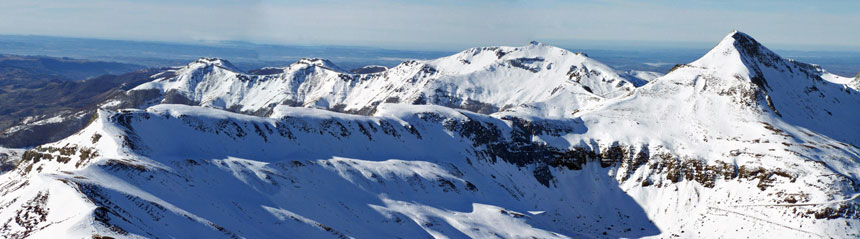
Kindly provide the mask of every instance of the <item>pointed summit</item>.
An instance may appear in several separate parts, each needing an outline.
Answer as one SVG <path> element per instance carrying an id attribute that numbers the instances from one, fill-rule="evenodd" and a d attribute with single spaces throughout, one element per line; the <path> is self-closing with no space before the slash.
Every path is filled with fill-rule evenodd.
<path id="1" fill-rule="evenodd" d="M 705 68 L 728 75 L 740 76 L 748 79 L 765 90 L 770 87 L 765 79 L 765 69 L 770 69 L 774 71 L 794 73 L 799 68 L 803 71 L 815 71 L 815 66 L 796 62 L 789 60 L 783 58 L 767 48 L 750 36 L 742 32 L 735 30 L 722 39 L 719 43 L 701 58 L 689 64 L 691 65 Z"/>
<path id="2" fill-rule="evenodd" d="M 737 31 L 733 31 L 731 35 L 730 33 L 731 38 L 735 40 L 735 46 L 743 55 L 755 57 L 767 57 L 773 60 L 782 59 L 781 57 L 776 54 L 765 47 L 753 38 L 745 33 Z"/>
<path id="3" fill-rule="evenodd" d="M 701 58 L 691 63 L 691 65 L 709 68 L 721 68 L 730 64 L 739 63 L 752 67 L 756 67 L 760 65 L 768 67 L 784 64 L 782 57 L 773 52 L 765 47 L 760 43 L 750 36 L 740 31 L 734 30 L 726 36 L 713 48 Z"/>

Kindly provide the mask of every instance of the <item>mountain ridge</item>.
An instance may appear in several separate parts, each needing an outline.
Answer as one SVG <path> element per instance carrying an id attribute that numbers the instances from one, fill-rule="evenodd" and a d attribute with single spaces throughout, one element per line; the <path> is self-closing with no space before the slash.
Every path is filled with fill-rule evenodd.
<path id="1" fill-rule="evenodd" d="M 362 114 L 368 114 L 377 105 L 383 102 L 422 102 L 445 105 L 485 113 L 491 113 L 521 104 L 546 100 L 555 96 L 544 92 L 565 91 L 581 96 L 565 96 L 569 100 L 583 104 L 606 97 L 614 97 L 630 91 L 642 82 L 634 84 L 607 66 L 583 56 L 558 48 L 540 44 L 521 47 L 499 47 L 473 48 L 450 56 L 428 61 L 407 61 L 385 71 L 366 74 L 349 74 L 327 60 L 319 59 L 304 59 L 265 76 L 248 75 L 236 70 L 207 72 L 205 65 L 189 65 L 155 81 L 135 88 L 140 91 L 154 89 L 161 91 L 163 95 L 175 96 L 181 98 L 178 102 L 189 101 L 224 109 L 238 108 L 240 112 L 264 112 L 274 104 L 284 104 L 298 106 L 310 106 Z M 518 91 L 523 92 L 523 101 L 514 101 L 496 96 L 503 88 L 515 87 Z M 524 78 L 540 88 L 525 87 Z M 252 100 L 249 92 L 261 97 Z M 553 69 L 553 64 L 561 64 L 560 68 Z M 532 56 L 547 55 L 550 59 Z M 198 87 L 198 81 L 204 84 Z M 468 88 L 460 89 L 461 85 Z"/>

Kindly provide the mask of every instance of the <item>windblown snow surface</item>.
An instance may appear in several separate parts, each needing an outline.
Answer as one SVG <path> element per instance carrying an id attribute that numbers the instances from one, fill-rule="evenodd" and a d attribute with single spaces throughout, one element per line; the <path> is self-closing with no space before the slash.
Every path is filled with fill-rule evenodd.
<path id="1" fill-rule="evenodd" d="M 25 151 L 15 169 L 0 175 L 0 234 L 7 238 L 140 238 L 616 238 L 623 237 L 740 238 L 860 238 L 860 212 L 858 180 L 860 176 L 860 94 L 851 79 L 832 75 L 816 66 L 781 58 L 747 35 L 734 31 L 698 61 L 677 66 L 665 76 L 635 78 L 578 54 L 537 43 L 522 47 L 475 48 L 437 60 L 408 62 L 384 71 L 366 74 L 347 73 L 324 59 L 305 59 L 287 67 L 265 69 L 266 74 L 246 74 L 220 59 L 205 59 L 162 73 L 129 93 L 149 92 L 144 109 L 100 110 L 88 127 L 65 139 Z"/>

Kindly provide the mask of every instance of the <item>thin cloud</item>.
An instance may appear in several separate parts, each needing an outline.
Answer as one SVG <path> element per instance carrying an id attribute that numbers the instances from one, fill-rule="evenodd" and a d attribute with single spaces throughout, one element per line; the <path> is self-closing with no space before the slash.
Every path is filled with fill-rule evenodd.
<path id="1" fill-rule="evenodd" d="M 143 2 L 128 1 L 85 0 L 73 2 L 53 0 L 34 1 L 8 0 L 0 10 L 0 34 L 30 34 L 141 40 L 179 41 L 183 42 L 237 40 L 265 43 L 311 45 L 349 45 L 422 49 L 442 49 L 449 50 L 488 45 L 522 45 L 531 40 L 551 39 L 550 44 L 571 40 L 656 41 L 714 42 L 733 29 L 739 29 L 754 35 L 758 39 L 771 45 L 790 44 L 860 47 L 856 40 L 860 35 L 860 16 L 846 9 L 859 9 L 860 2 L 835 0 L 812 3 L 801 1 L 708 1 L 704 0 L 679 2 L 666 0 L 648 1 L 614 0 L 568 1 L 546 0 L 524 1 L 452 1 L 404 1 L 382 0 L 351 1 L 337 0 L 309 1 L 245 1 L 227 0 L 205 1 L 196 0 L 179 2 L 160 0 Z"/>

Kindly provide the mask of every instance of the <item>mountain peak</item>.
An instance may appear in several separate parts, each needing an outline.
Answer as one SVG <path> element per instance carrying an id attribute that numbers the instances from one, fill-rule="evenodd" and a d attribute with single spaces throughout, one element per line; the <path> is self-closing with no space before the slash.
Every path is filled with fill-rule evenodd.
<path id="1" fill-rule="evenodd" d="M 734 40 L 734 46 L 740 50 L 747 55 L 763 55 L 761 54 L 770 55 L 775 55 L 774 53 L 765 47 L 753 38 L 747 34 L 735 30 L 728 35 Z"/>
<path id="2" fill-rule="evenodd" d="M 240 70 L 230 62 L 224 59 L 213 57 L 202 57 L 187 65 L 190 66 L 201 64 L 205 66 L 215 66 L 223 68 L 232 71 L 237 72 L 241 72 L 241 70 Z"/>
<path id="3" fill-rule="evenodd" d="M 342 69 L 329 60 L 321 58 L 302 58 L 295 63 L 293 64 L 301 64 L 311 66 L 316 66 L 335 71 L 341 72 L 345 72 L 346 71 Z"/>
<path id="4" fill-rule="evenodd" d="M 730 70 L 726 68 L 745 68 L 776 67 L 787 64 L 784 59 L 764 46 L 748 34 L 735 30 L 726 36 L 704 56 L 690 64 L 690 65 L 708 68 Z"/>
<path id="5" fill-rule="evenodd" d="M 721 50 L 732 49 L 736 50 L 744 55 L 756 55 L 762 53 L 773 53 L 768 50 L 760 43 L 748 34 L 735 30 L 733 30 L 720 41 L 709 53 L 715 53 L 714 50 Z M 762 49 L 766 50 L 766 52 L 761 52 Z"/>
<path id="6" fill-rule="evenodd" d="M 749 35 L 743 32 L 737 30 L 733 30 L 723 38 L 718 45 L 728 41 L 730 43 L 737 42 L 735 41 L 750 42 L 758 42 Z"/>

